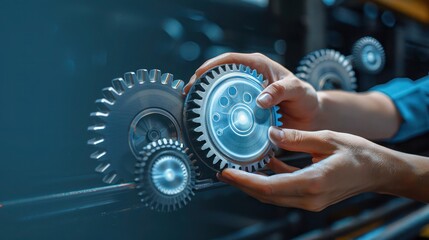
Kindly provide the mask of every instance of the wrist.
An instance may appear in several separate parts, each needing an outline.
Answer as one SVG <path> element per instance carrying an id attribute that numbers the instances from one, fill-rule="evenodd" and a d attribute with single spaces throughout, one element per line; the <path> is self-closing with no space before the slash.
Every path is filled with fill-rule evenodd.
<path id="1" fill-rule="evenodd" d="M 329 97 L 329 96 L 328 92 L 322 91 L 318 91 L 317 94 L 318 108 L 317 108 L 313 122 L 312 130 L 316 131 L 319 130 L 323 130 L 332 129 L 326 124 L 330 122 L 330 115 L 327 108 L 326 107 Z"/>
<path id="2" fill-rule="evenodd" d="M 375 165 L 378 167 L 377 172 L 379 173 L 378 180 L 378 185 L 374 192 L 399 196 L 405 196 L 407 191 L 416 184 L 417 175 L 415 167 L 409 159 L 407 159 L 406 154 L 399 152 L 380 146 L 378 146 L 380 150 L 379 149 L 379 154 L 374 154 L 380 163 Z"/>

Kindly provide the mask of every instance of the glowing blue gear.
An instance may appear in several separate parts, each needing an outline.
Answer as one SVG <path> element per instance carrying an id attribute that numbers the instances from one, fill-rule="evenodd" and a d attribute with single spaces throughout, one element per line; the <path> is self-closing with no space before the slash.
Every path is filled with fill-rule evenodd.
<path id="1" fill-rule="evenodd" d="M 243 65 L 228 64 L 217 67 L 206 72 L 193 86 L 188 95 L 185 105 L 185 112 L 186 124 L 189 141 L 199 158 L 211 168 L 217 170 L 227 167 L 245 170 L 251 172 L 264 167 L 268 161 L 274 147 L 268 139 L 268 127 L 273 126 L 281 126 L 279 110 L 278 106 L 268 109 L 263 109 L 256 104 L 256 98 L 262 91 L 266 82 L 261 74 Z"/>

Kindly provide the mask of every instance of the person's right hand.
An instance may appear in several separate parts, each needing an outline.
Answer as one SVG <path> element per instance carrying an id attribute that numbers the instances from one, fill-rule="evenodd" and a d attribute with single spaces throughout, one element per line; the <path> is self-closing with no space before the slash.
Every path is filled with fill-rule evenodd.
<path id="1" fill-rule="evenodd" d="M 320 106 L 317 93 L 311 85 L 299 79 L 292 73 L 281 65 L 262 54 L 258 53 L 247 54 L 235 53 L 226 53 L 207 61 L 203 65 L 198 68 L 184 89 L 186 95 L 197 78 L 198 78 L 205 72 L 217 66 L 225 64 L 242 64 L 255 69 L 267 79 L 269 84 L 257 98 L 257 103 L 264 108 L 269 108 L 278 105 L 282 116 L 283 127 L 304 130 L 314 130 L 318 129 L 316 125 L 318 122 L 317 117 L 320 111 Z"/>

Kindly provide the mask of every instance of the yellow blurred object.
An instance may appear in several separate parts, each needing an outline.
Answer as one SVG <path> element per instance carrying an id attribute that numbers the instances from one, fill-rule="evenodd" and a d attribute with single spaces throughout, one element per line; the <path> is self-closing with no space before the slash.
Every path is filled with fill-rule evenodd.
<path id="1" fill-rule="evenodd" d="M 425 226 L 422 230 L 420 234 L 421 237 L 429 238 L 429 224 Z"/>
<path id="2" fill-rule="evenodd" d="M 394 11 L 398 12 L 414 19 L 421 22 L 426 23 L 424 24 L 429 24 L 429 1 L 427 0 L 372 0 L 369 2 L 373 2 L 381 5 Z"/>

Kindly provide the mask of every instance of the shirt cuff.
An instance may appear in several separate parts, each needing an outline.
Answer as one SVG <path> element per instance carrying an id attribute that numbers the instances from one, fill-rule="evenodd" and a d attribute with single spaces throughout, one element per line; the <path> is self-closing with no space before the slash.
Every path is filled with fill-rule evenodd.
<path id="1" fill-rule="evenodd" d="M 400 142 L 416 136 L 428 131 L 429 127 L 429 114 L 427 93 L 423 91 L 423 86 L 409 79 L 403 78 L 397 78 L 385 84 L 379 85 L 372 88 L 371 91 L 378 91 L 388 96 L 392 101 L 396 107 L 402 118 L 402 122 L 398 131 L 391 139 L 388 139 L 389 142 Z M 423 82 L 427 84 L 429 79 L 422 79 L 416 82 Z"/>

